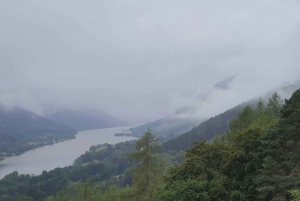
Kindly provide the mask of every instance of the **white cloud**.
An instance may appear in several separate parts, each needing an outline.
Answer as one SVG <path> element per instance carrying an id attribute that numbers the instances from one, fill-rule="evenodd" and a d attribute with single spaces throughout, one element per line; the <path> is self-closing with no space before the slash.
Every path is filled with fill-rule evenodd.
<path id="1" fill-rule="evenodd" d="M 213 114 L 275 87 L 286 81 L 291 81 L 299 78 L 299 41 L 300 5 L 298 1 L 243 1 L 235 0 L 214 2 L 210 1 L 176 1 L 172 0 L 160 1 L 91 1 L 38 1 L 10 1 L 0 1 L 0 44 L 0 102 L 7 105 L 18 105 L 40 113 L 47 108 L 60 107 L 75 107 L 103 109 L 119 117 L 133 122 L 156 118 L 171 112 L 182 104 L 193 103 L 196 96 L 207 91 L 216 83 L 228 76 L 239 75 L 230 90 L 226 92 L 217 92 L 211 95 L 210 102 L 203 106 Z"/>

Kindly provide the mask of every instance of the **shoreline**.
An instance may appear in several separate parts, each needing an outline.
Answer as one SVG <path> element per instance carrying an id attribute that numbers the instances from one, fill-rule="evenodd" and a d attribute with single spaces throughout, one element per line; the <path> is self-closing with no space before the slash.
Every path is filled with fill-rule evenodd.
<path id="1" fill-rule="evenodd" d="M 131 127 L 112 127 L 114 128 L 102 129 L 98 129 L 86 131 L 81 131 L 76 134 L 76 138 L 71 140 L 65 140 L 64 143 L 56 143 L 50 146 L 46 146 L 38 147 L 40 149 L 33 149 L 25 152 L 20 155 L 8 157 L 3 161 L 0 162 L 0 178 L 2 178 L 8 174 L 12 173 L 14 171 L 18 171 L 19 174 L 33 174 L 38 175 L 44 170 L 48 171 L 54 169 L 58 167 L 63 167 L 68 166 L 73 164 L 74 160 L 84 153 L 89 150 L 92 145 L 102 144 L 107 143 L 112 145 L 117 143 L 132 140 L 129 138 L 119 138 L 113 135 L 125 129 L 129 129 Z"/>

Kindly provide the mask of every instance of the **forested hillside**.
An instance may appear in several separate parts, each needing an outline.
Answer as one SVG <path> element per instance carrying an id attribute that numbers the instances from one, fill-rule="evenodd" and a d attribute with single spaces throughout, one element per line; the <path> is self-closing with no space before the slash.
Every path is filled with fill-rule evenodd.
<path id="1" fill-rule="evenodd" d="M 177 167 L 170 169 L 165 188 L 161 192 L 158 196 L 158 201 L 195 200 L 241 200 L 250 201 L 254 200 L 271 201 L 298 200 L 300 183 L 299 173 L 300 135 L 300 89 L 293 94 L 293 95 L 283 106 L 280 98 L 275 92 L 266 105 L 260 101 L 255 110 L 247 107 L 240 113 L 238 119 L 231 121 L 229 128 L 225 135 L 217 137 L 210 144 L 204 141 L 200 141 L 186 152 L 186 161 Z"/>
<path id="2" fill-rule="evenodd" d="M 16 154 L 20 154 L 28 150 L 48 144 L 52 144 L 61 140 L 70 139 L 75 138 L 76 131 L 69 127 L 52 121 L 44 118 L 31 112 L 18 108 L 7 110 L 1 107 L 0 108 L 0 156 L 12 155 Z"/>
<path id="3" fill-rule="evenodd" d="M 15 172 L 4 177 L 0 182 L 0 201 L 22 200 L 26 200 L 26 196 L 30 200 L 43 200 L 48 196 L 56 194 L 60 191 L 65 190 L 74 182 L 86 182 L 87 180 L 92 184 L 101 184 L 101 189 L 107 189 L 109 185 L 117 185 L 123 188 L 127 184 L 131 184 L 131 173 L 124 173 L 125 170 L 132 165 L 132 162 L 126 159 L 126 153 L 131 152 L 134 148 L 134 142 L 122 142 L 114 146 L 106 144 L 100 146 L 95 151 L 92 147 L 91 152 L 87 152 L 76 159 L 74 165 L 63 168 L 59 168 L 49 171 L 44 171 L 40 176 L 24 175 L 20 175 L 16 172 Z M 115 177 L 115 176 L 121 174 L 121 176 Z"/>
<path id="4" fill-rule="evenodd" d="M 130 168 L 134 167 L 134 162 L 128 158 L 128 153 L 134 152 L 135 146 L 135 141 L 128 141 L 113 145 L 105 144 L 92 146 L 90 149 L 75 160 L 73 165 L 63 168 L 59 168 L 49 171 L 45 171 L 40 175 L 20 175 L 16 172 L 11 173 L 0 180 L 0 200 L 6 201 L 23 200 L 37 200 L 42 201 L 47 197 L 53 195 L 61 195 L 65 198 L 68 194 L 77 195 L 81 192 L 82 188 L 88 188 L 89 193 L 92 189 L 96 189 L 100 193 L 106 191 L 111 188 L 125 188 L 132 185 L 132 180 L 133 174 Z M 161 153 L 158 158 L 163 158 L 171 164 L 178 164 L 184 161 L 184 157 L 180 154 L 172 157 L 167 155 L 168 154 Z"/>
<path id="5" fill-rule="evenodd" d="M 176 137 L 184 133 L 189 131 L 193 128 L 201 123 L 205 119 L 196 117 L 195 112 L 196 114 L 197 110 L 195 106 L 185 106 L 187 107 L 182 107 L 178 109 L 166 117 L 152 122 L 141 125 L 137 127 L 131 128 L 132 135 L 137 137 L 141 137 L 147 128 L 151 128 L 154 135 L 158 137 L 163 141 L 167 141 Z M 231 76 L 217 83 L 208 91 L 202 94 L 200 94 L 195 98 L 198 100 L 206 101 L 207 97 L 216 90 L 227 90 L 231 83 L 235 78 L 237 76 Z M 226 130 L 222 129 L 222 133 Z"/>
<path id="6" fill-rule="evenodd" d="M 193 146 L 195 142 L 202 140 L 209 139 L 210 139 L 218 135 L 224 134 L 228 127 L 230 121 L 238 116 L 238 115 L 246 105 L 247 106 L 253 107 L 255 105 L 256 101 L 249 101 L 249 102 L 241 104 L 233 108 L 228 110 L 223 113 L 209 119 L 200 124 L 199 126 L 195 127 L 191 130 L 179 136 L 178 137 L 168 141 L 163 144 L 163 149 L 166 151 L 176 151 L 176 152 L 185 150 Z"/>
<path id="7" fill-rule="evenodd" d="M 266 103 L 260 98 L 254 107 L 239 105 L 238 109 L 242 111 L 231 121 L 225 134 L 216 136 L 210 141 L 201 140 L 185 152 L 185 160 L 180 152 L 173 156 L 163 152 L 158 140 L 149 130 L 137 141 L 121 143 L 113 146 L 107 144 L 103 145 L 92 146 L 90 150 L 78 158 L 71 167 L 59 168 L 52 171 L 46 172 L 39 176 L 20 175 L 16 172 L 7 176 L 0 181 L 0 198 L 5 201 L 20 200 L 74 201 L 79 200 L 144 201 L 167 201 L 216 200 L 233 201 L 237 200 L 250 201 L 256 200 L 263 201 L 284 201 L 297 200 L 300 193 L 300 170 L 299 166 L 300 154 L 300 88 L 284 104 L 280 96 L 275 92 Z M 228 112 L 226 117 L 231 118 L 232 112 Z"/>
<path id="8" fill-rule="evenodd" d="M 183 201 L 198 200 L 251 201 L 255 200 L 266 201 L 279 201 L 298 200 L 300 192 L 299 164 L 300 156 L 300 89 L 293 94 L 293 96 L 282 105 L 282 99 L 275 92 L 266 104 L 262 100 L 258 101 L 256 108 L 246 107 L 241 111 L 237 118 L 231 121 L 226 134 L 217 137 L 210 142 L 200 141 L 192 147 L 186 151 L 186 160 L 179 165 L 168 169 L 165 179 L 158 170 L 163 167 L 158 167 L 159 161 L 159 148 L 152 134 L 148 132 L 136 143 L 135 150 L 130 156 L 138 163 L 133 169 L 133 184 L 124 188 L 112 186 L 106 190 L 101 190 L 98 185 L 78 184 L 59 194 L 49 197 L 47 201 L 72 200 L 91 200 L 134 201 Z"/>
<path id="9" fill-rule="evenodd" d="M 195 0 L 189 1 L 173 0 L 0 0 L 0 201 L 300 201 L 300 0 L 237 0 L 223 1 Z"/>

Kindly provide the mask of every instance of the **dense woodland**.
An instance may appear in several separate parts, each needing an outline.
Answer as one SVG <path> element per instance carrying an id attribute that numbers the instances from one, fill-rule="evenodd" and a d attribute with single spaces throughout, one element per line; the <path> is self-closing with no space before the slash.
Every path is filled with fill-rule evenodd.
<path id="1" fill-rule="evenodd" d="M 42 200 L 49 196 L 54 194 L 69 187 L 71 183 L 82 182 L 89 180 L 92 184 L 104 181 L 102 188 L 106 189 L 107 185 L 112 185 L 125 186 L 125 184 L 123 185 L 124 180 L 128 180 L 126 184 L 131 184 L 131 174 L 123 174 L 126 168 L 130 167 L 132 163 L 126 159 L 126 153 L 133 151 L 134 146 L 134 142 L 123 142 L 117 144 L 113 147 L 107 144 L 99 146 L 92 146 L 91 151 L 87 152 L 79 157 L 74 161 L 74 165 L 63 168 L 57 168 L 48 172 L 44 171 L 41 175 L 37 176 L 25 175 L 20 175 L 16 172 L 15 172 L 4 177 L 0 182 L 0 200 L 13 200 L 25 196 L 33 198 L 35 200 Z M 126 176 L 121 176 L 117 178 L 111 176 L 122 174 Z"/>
<path id="2" fill-rule="evenodd" d="M 90 151 L 79 157 L 72 166 L 64 168 L 58 168 L 52 171 L 46 172 L 39 176 L 19 175 L 16 171 L 0 181 L 0 190 L 1 200 L 45 200 L 49 201 L 80 200 L 143 201 L 176 201 L 205 200 L 212 201 L 217 200 L 232 201 L 236 200 L 251 201 L 255 200 L 268 201 L 275 201 L 298 200 L 300 193 L 300 164 L 300 90 L 297 90 L 290 99 L 283 101 L 277 93 L 273 94 L 266 103 L 261 98 L 255 107 L 245 106 L 235 119 L 230 120 L 227 130 L 223 135 L 219 135 L 208 141 L 201 140 L 185 151 L 185 158 L 180 151 L 170 155 L 163 151 L 162 146 L 149 129 L 138 141 L 120 143 L 114 146 L 108 145 L 99 145 L 91 147 Z"/>

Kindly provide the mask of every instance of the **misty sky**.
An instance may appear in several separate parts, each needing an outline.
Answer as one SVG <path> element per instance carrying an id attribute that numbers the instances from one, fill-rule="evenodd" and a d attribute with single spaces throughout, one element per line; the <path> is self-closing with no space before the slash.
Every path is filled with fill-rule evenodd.
<path id="1" fill-rule="evenodd" d="M 209 115 L 214 115 L 252 97 L 257 96 L 282 84 L 300 79 L 300 0 L 236 0 L 220 1 L 188 0 L 127 0 L 122 1 L 80 0 L 34 0 L 0 0 L 0 102 L 7 107 L 16 106 L 26 108 L 39 114 L 60 108 L 85 109 L 102 109 L 115 116 L 133 123 L 155 119 L 164 116 L 182 106 L 196 103 L 194 97 L 211 89 L 214 84 L 230 76 L 237 76 L 228 90 L 214 93 L 202 109 L 210 111 Z"/>

